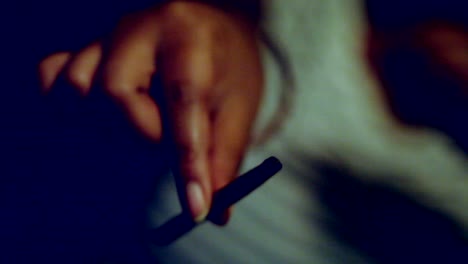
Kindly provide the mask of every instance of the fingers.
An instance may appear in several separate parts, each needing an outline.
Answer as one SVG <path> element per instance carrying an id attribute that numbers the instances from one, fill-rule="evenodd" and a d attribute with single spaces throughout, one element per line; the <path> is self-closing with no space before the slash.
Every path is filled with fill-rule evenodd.
<path id="1" fill-rule="evenodd" d="M 210 142 L 210 110 L 208 106 L 209 96 L 213 86 L 213 63 L 210 43 L 209 39 L 199 34 L 190 36 L 175 36 L 170 40 L 174 43 L 165 43 L 166 50 L 161 51 L 168 56 L 162 58 L 162 62 L 166 99 L 171 126 L 171 135 L 177 149 L 179 173 L 182 178 L 185 195 L 181 195 L 182 203 L 187 205 L 195 221 L 202 221 L 207 215 L 211 202 L 212 191 L 208 161 Z"/>
<path id="2" fill-rule="evenodd" d="M 237 176 L 239 167 L 242 160 L 251 137 L 251 133 L 258 107 L 260 95 L 260 89 L 255 89 L 240 89 L 226 96 L 217 112 L 213 122 L 212 148 L 210 154 L 210 159 L 213 189 L 216 191 L 222 188 L 232 181 Z M 218 217 L 220 218 L 212 219 L 213 222 L 220 225 L 226 224 L 229 219 L 232 209 L 232 207 L 223 214 Z M 252 84 L 256 86 L 261 84 Z M 235 86 L 235 83 L 230 84 Z"/>
<path id="3" fill-rule="evenodd" d="M 88 95 L 100 65 L 103 61 L 102 70 L 103 85 L 108 94 L 120 104 L 131 121 L 142 134 L 152 140 L 158 141 L 161 137 L 161 125 L 159 109 L 147 93 L 149 88 L 152 76 L 155 71 L 155 53 L 157 46 L 157 37 L 156 24 L 141 16 L 133 15 L 124 19 L 115 32 L 106 58 L 103 57 L 103 49 L 102 42 L 93 43 L 72 57 L 71 53 L 57 53 L 45 59 L 40 65 L 40 75 L 43 88 L 45 92 L 50 90 L 60 73 L 64 74 L 67 80 L 83 95 Z"/>
<path id="4" fill-rule="evenodd" d="M 216 191 L 224 187 L 234 179 L 238 174 L 239 167 L 251 138 L 251 133 L 259 107 L 263 89 L 263 73 L 257 45 L 255 39 L 237 43 L 236 56 L 230 59 L 230 64 L 226 65 L 224 74 L 218 88 L 224 91 L 223 97 L 219 100 L 217 109 L 213 119 L 212 147 L 210 153 L 210 160 L 212 176 L 213 190 Z M 216 219 L 210 219 L 216 224 L 222 225 L 227 223 L 232 212 L 232 208 L 230 208 Z M 245 63 L 247 57 L 249 63 Z M 219 59 L 223 60 L 222 56 Z"/>
<path id="5" fill-rule="evenodd" d="M 155 53 L 158 45 L 155 24 L 150 23 L 142 24 L 134 18 L 128 17 L 125 21 L 116 31 L 111 41 L 111 45 L 103 67 L 103 85 L 106 91 L 122 108 L 130 120 L 141 133 L 153 141 L 159 141 L 162 134 L 160 113 L 159 109 L 148 93 L 152 77 L 155 71 Z"/>
<path id="6" fill-rule="evenodd" d="M 46 93 L 50 91 L 60 74 L 64 74 L 66 78 L 80 94 L 85 95 L 89 93 L 92 83 L 102 57 L 102 45 L 99 41 L 90 45 L 78 53 L 74 56 L 69 52 L 62 52 L 51 55 L 42 61 L 39 66 L 39 71 L 42 89 Z"/>
<path id="7" fill-rule="evenodd" d="M 186 201 L 182 201 L 182 203 L 188 202 L 188 208 L 196 221 L 202 221 L 206 216 L 211 203 L 212 189 L 210 179 L 210 173 L 208 163 L 208 155 L 210 139 L 210 123 L 208 110 L 201 102 L 194 100 L 195 101 L 185 103 L 176 101 L 169 107 L 171 112 L 171 118 L 173 137 L 176 147 L 179 172 L 178 176 L 182 177 L 185 194 Z"/>
<path id="8" fill-rule="evenodd" d="M 228 98 L 227 102 L 223 104 L 223 108 L 217 114 L 213 129 L 214 133 L 211 153 L 214 189 L 218 190 L 223 187 L 235 177 L 240 162 L 251 135 L 250 133 L 255 113 L 254 105 L 245 103 L 248 98 L 239 96 L 236 98 Z"/>
<path id="9" fill-rule="evenodd" d="M 71 61 L 67 68 L 66 77 L 71 84 L 83 95 L 87 95 L 89 92 L 100 62 L 102 57 L 102 46 L 101 42 L 97 42 L 90 45 L 77 54 Z"/>
<path id="10" fill-rule="evenodd" d="M 170 126 L 169 131 L 177 150 L 178 173 L 183 183 L 181 202 L 191 213 L 195 220 L 200 221 L 205 218 L 211 205 L 213 191 L 220 189 L 235 177 L 246 146 L 249 140 L 251 127 L 258 103 L 257 83 L 249 82 L 250 79 L 257 79 L 262 74 L 250 68 L 260 67 L 246 62 L 246 58 L 253 57 L 243 51 L 244 46 L 238 45 L 246 40 L 233 33 L 245 33 L 236 26 L 226 27 L 231 31 L 215 30 L 221 28 L 217 23 L 206 23 L 193 24 L 200 16 L 186 18 L 185 9 L 175 8 L 158 11 L 154 10 L 126 17 L 114 32 L 104 53 L 102 43 L 92 44 L 72 58 L 69 52 L 45 61 L 41 74 L 45 87 L 50 87 L 61 71 L 72 84 L 84 95 L 88 94 L 94 81 L 98 68 L 104 90 L 118 103 L 138 130 L 152 140 L 159 141 L 162 134 L 161 110 L 148 93 L 151 81 L 158 65 L 161 69 L 164 86 L 164 101 Z M 239 65 L 235 70 L 230 69 L 229 64 Z M 223 17 L 215 14 L 214 18 L 223 21 Z M 228 212 L 223 219 L 219 222 L 227 222 Z M 224 83 L 217 83 L 221 76 Z M 228 52 L 237 55 L 228 57 Z M 220 76 L 221 71 L 228 74 Z M 203 10 L 203 6 L 194 6 Z M 234 47 L 227 50 L 226 46 Z"/>
<path id="11" fill-rule="evenodd" d="M 45 93 L 49 92 L 51 89 L 58 76 L 68 62 L 72 55 L 70 52 L 59 52 L 61 53 L 56 53 L 44 59 L 39 65 L 39 77 L 41 85 L 42 91 Z"/>
<path id="12" fill-rule="evenodd" d="M 169 104 L 169 112 L 172 123 L 172 132 L 179 154 L 179 163 L 180 173 L 185 182 L 187 200 L 189 209 L 194 219 L 199 221 L 204 219 L 210 207 L 213 192 L 226 185 L 236 176 L 238 168 L 250 138 L 250 133 L 260 98 L 262 75 L 260 61 L 256 49 L 256 42 L 234 38 L 228 43 L 219 40 L 219 35 L 213 33 L 213 29 L 208 30 L 200 27 L 187 32 L 182 29 L 169 35 L 163 45 L 161 67 L 165 79 L 166 99 Z M 210 219 L 221 225 L 228 221 L 230 209 L 218 219 Z M 206 201 L 201 200 L 200 188 Z M 229 51 L 237 56 L 229 56 Z M 226 47 L 236 47 L 231 49 Z"/>

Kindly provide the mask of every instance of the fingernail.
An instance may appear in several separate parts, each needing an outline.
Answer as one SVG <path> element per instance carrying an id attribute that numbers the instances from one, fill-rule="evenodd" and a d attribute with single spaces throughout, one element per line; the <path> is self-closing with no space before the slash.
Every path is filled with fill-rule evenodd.
<path id="1" fill-rule="evenodd" d="M 187 184 L 186 190 L 187 188 L 187 196 L 190 210 L 193 218 L 196 222 L 200 222 L 204 220 L 208 214 L 208 210 L 201 185 L 198 182 L 192 181 Z"/>

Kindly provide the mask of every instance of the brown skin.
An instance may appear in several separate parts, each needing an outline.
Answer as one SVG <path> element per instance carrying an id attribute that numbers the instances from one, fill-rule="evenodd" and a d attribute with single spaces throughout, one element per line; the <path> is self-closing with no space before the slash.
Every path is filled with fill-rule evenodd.
<path id="1" fill-rule="evenodd" d="M 170 131 L 178 152 L 179 172 L 186 186 L 191 186 L 187 192 L 189 208 L 195 220 L 203 220 L 210 206 L 213 193 L 228 183 L 235 177 L 249 142 L 251 129 L 260 103 L 263 81 L 256 28 L 241 18 L 202 3 L 187 1 L 173 1 L 124 17 L 115 28 L 109 39 L 92 43 L 77 53 L 63 52 L 52 54 L 41 62 L 39 68 L 43 91 L 47 93 L 52 89 L 59 75 L 64 75 L 84 97 L 99 83 L 124 111 L 133 125 L 144 135 L 152 141 L 159 142 L 164 131 Z M 162 108 L 149 95 L 152 77 L 157 72 L 162 72 L 165 99 L 170 127 L 162 127 Z M 201 201 L 196 199 L 198 184 L 202 192 Z M 226 215 L 219 223 L 228 221 Z"/>

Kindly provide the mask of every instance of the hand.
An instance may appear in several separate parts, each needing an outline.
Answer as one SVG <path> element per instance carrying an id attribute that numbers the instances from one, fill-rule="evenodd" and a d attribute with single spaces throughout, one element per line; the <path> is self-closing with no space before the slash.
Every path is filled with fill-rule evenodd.
<path id="1" fill-rule="evenodd" d="M 188 208 L 196 221 L 205 219 L 210 206 L 213 192 L 227 184 L 235 177 L 250 138 L 250 133 L 260 101 L 263 82 L 256 28 L 239 17 L 202 3 L 179 1 L 174 1 L 124 17 L 117 26 L 109 39 L 92 43 L 77 53 L 62 52 L 51 55 L 40 63 L 39 70 L 44 92 L 50 92 L 58 75 L 63 74 L 82 95 L 87 96 L 95 83 L 99 82 L 108 94 L 124 111 L 133 125 L 144 135 L 154 141 L 160 141 L 163 133 L 169 133 L 177 149 L 177 160 L 179 165 L 176 172 L 183 179 Z M 162 109 L 149 94 L 152 78 L 156 72 L 161 73 L 164 88 L 163 95 L 167 109 Z M 161 112 L 168 113 L 169 127 L 162 127 Z"/>

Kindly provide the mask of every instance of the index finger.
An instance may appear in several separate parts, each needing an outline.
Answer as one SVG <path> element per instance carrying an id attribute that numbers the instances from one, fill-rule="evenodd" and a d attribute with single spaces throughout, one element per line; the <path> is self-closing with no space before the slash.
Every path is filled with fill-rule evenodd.
<path id="1" fill-rule="evenodd" d="M 212 192 L 208 162 L 208 155 L 210 144 L 210 115 L 207 100 L 212 83 L 212 61 L 211 50 L 208 42 L 202 39 L 179 39 L 173 43 L 169 43 L 163 54 L 167 56 L 162 58 L 163 74 L 167 107 L 172 139 L 176 147 L 178 166 L 177 174 L 181 177 L 183 190 L 179 190 L 183 206 L 185 205 L 196 221 L 202 221 L 206 216 L 210 207 Z"/>

